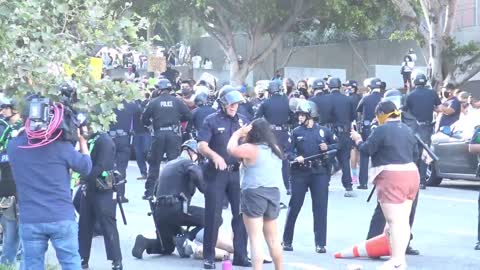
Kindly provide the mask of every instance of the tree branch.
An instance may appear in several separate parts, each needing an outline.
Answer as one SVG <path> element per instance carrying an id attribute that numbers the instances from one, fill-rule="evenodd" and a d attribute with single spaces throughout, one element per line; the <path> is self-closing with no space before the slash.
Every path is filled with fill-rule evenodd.
<path id="1" fill-rule="evenodd" d="M 477 53 L 467 60 L 463 59 L 458 59 L 457 63 L 454 67 L 445 78 L 445 82 L 452 83 L 456 86 L 460 86 L 465 83 L 469 80 L 474 76 L 480 72 L 480 53 Z"/>
<path id="2" fill-rule="evenodd" d="M 457 5 L 457 0 L 448 0 L 447 8 L 446 13 L 444 32 L 444 34 L 450 37 L 453 35 L 454 26 L 455 20 L 455 16 Z"/>

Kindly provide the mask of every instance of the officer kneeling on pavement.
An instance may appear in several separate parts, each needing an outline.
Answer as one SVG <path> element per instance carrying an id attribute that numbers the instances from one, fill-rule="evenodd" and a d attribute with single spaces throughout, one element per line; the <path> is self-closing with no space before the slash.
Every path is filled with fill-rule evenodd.
<path id="1" fill-rule="evenodd" d="M 317 253 L 326 253 L 327 210 L 328 204 L 328 190 L 330 178 L 331 167 L 330 158 L 327 151 L 337 149 L 337 143 L 334 135 L 329 129 L 319 125 L 314 122 L 312 112 L 315 105 L 313 102 L 304 101 L 299 104 L 295 112 L 298 116 L 299 126 L 292 131 L 292 138 L 293 152 L 288 153 L 288 159 L 292 161 L 292 195 L 289 203 L 289 207 L 283 237 L 283 249 L 286 251 L 293 251 L 292 245 L 295 223 L 304 201 L 306 193 L 310 189 L 312 204 L 314 224 L 315 244 Z"/>
<path id="2" fill-rule="evenodd" d="M 80 196 L 79 227 L 79 250 L 82 261 L 81 265 L 83 269 L 87 269 L 90 256 L 94 226 L 96 222 L 100 225 L 104 238 L 105 248 L 107 259 L 112 261 L 112 270 L 122 270 L 122 257 L 116 221 L 116 214 L 118 197 L 115 190 L 118 179 L 123 178 L 120 174 L 113 171 L 114 167 L 115 145 L 111 137 L 104 133 L 95 133 L 88 135 L 87 127 L 82 127 L 83 135 L 88 138 L 88 146 L 92 161 L 92 169 L 90 174 L 80 179 L 80 186 L 75 197 Z"/>
<path id="3" fill-rule="evenodd" d="M 158 181 L 155 188 L 155 201 L 151 200 L 151 207 L 156 229 L 157 239 L 148 239 L 141 235 L 137 236 L 132 253 L 134 257 L 141 259 L 144 251 L 148 254 L 159 254 L 168 255 L 172 254 L 175 249 L 175 236 L 183 233 L 181 226 L 190 226 L 194 227 L 186 236 L 177 238 L 178 243 L 177 250 L 182 257 L 189 257 L 185 252 L 183 243 L 187 236 L 192 241 L 195 237 L 197 232 L 201 230 L 204 226 L 205 209 L 200 207 L 189 205 L 197 187 L 200 192 L 204 193 L 205 189 L 205 184 L 203 178 L 203 173 L 200 167 L 197 163 L 199 156 L 197 142 L 194 140 L 188 140 L 181 147 L 182 151 L 181 155 L 176 159 L 168 162 L 162 170 Z"/>

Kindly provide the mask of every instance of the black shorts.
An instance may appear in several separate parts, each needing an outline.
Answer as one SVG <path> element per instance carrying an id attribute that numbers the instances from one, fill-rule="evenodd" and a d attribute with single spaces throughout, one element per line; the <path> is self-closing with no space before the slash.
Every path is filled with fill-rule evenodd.
<path id="1" fill-rule="evenodd" d="M 278 188 L 268 187 L 260 187 L 258 188 L 248 188 L 241 191 L 241 212 L 248 217 L 255 218 L 259 217 L 263 217 L 266 219 L 275 219 L 278 217 L 280 210 L 280 192 Z"/>

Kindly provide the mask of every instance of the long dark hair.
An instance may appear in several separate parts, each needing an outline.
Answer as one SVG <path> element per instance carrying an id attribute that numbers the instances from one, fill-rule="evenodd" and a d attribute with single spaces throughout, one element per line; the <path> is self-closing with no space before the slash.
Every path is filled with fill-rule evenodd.
<path id="1" fill-rule="evenodd" d="M 251 123 L 252 127 L 251 131 L 247 134 L 246 141 L 247 143 L 258 144 L 264 144 L 269 146 L 274 154 L 281 159 L 283 159 L 283 154 L 278 145 L 275 137 L 272 131 L 269 123 L 263 118 L 260 118 L 255 120 Z"/>

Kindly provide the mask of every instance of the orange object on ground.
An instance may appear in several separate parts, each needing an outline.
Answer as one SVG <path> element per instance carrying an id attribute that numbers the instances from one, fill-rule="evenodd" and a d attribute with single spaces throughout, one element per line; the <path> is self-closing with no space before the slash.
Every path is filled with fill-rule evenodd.
<path id="1" fill-rule="evenodd" d="M 388 238 L 386 234 L 383 234 L 368 240 L 360 244 L 356 245 L 351 248 L 335 253 L 335 258 L 344 258 L 367 257 L 373 257 L 390 256 L 391 254 Z"/>

